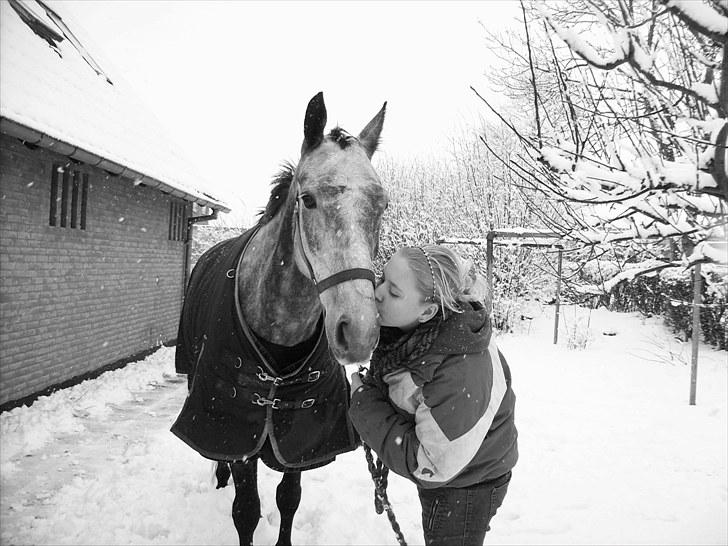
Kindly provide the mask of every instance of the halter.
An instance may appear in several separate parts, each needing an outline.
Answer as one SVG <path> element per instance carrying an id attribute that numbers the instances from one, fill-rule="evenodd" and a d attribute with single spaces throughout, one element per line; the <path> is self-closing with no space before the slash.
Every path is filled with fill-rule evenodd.
<path id="1" fill-rule="evenodd" d="M 294 214 L 296 217 L 296 227 L 297 237 L 300 247 L 303 260 L 308 270 L 310 277 L 314 284 L 319 294 L 336 285 L 350 280 L 361 279 L 369 280 L 375 288 L 376 286 L 374 273 L 371 269 L 365 268 L 353 268 L 340 271 L 320 281 L 318 281 L 312 267 L 307 255 L 308 246 L 302 223 L 302 196 L 299 190 L 300 186 L 296 183 L 297 194 L 294 209 Z"/>

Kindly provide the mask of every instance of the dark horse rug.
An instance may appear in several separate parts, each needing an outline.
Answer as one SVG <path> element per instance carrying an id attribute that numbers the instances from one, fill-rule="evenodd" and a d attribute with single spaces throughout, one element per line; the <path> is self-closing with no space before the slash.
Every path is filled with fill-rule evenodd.
<path id="1" fill-rule="evenodd" d="M 171 431 L 206 458 L 221 461 L 244 461 L 259 455 L 267 466 L 279 471 L 309 469 L 329 463 L 338 454 L 356 449 L 359 439 L 348 417 L 349 388 L 344 369 L 331 355 L 322 322 L 304 354 L 296 355 L 291 362 L 285 361 L 285 348 L 264 342 L 245 324 L 236 295 L 236 274 L 247 244 L 255 232 L 254 228 L 238 237 L 221 242 L 202 255 L 191 274 L 182 311 L 176 349 L 176 372 L 188 375 L 189 395 Z"/>

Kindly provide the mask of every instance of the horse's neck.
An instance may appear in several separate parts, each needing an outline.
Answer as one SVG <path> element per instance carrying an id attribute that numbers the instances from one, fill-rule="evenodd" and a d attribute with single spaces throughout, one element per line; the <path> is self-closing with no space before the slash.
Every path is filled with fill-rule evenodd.
<path id="1" fill-rule="evenodd" d="M 316 333 L 316 326 L 322 310 L 314 285 L 298 271 L 293 256 L 293 245 L 290 220 L 283 220 L 278 217 L 260 228 L 250 241 L 245 252 L 238 281 L 242 314 L 249 327 L 262 338 L 279 345 L 292 346 L 308 339 Z"/>

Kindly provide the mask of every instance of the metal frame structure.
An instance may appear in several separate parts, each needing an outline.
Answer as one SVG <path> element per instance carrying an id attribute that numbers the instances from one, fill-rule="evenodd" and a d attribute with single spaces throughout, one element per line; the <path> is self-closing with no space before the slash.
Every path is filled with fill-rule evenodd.
<path id="1" fill-rule="evenodd" d="M 487 234 L 485 239 L 479 238 L 442 238 L 437 240 L 437 244 L 468 244 L 486 246 L 486 259 L 487 269 L 486 276 L 489 293 L 493 294 L 493 271 L 494 255 L 493 251 L 494 245 L 507 246 L 514 245 L 524 247 L 549 248 L 558 248 L 558 256 L 556 296 L 556 306 L 554 324 L 553 344 L 557 344 L 558 338 L 560 311 L 560 296 L 564 242 L 558 233 L 546 230 L 528 230 L 520 228 L 506 228 L 504 229 L 491 229 Z"/>
<path id="2" fill-rule="evenodd" d="M 493 249 L 495 244 L 504 246 L 511 245 L 545 248 L 558 248 L 557 280 L 553 343 L 557 345 L 560 313 L 560 297 L 563 255 L 564 244 L 562 239 L 557 233 L 545 230 L 527 230 L 519 228 L 491 230 L 486 234 L 486 239 L 442 238 L 437 240 L 437 244 L 461 244 L 486 245 L 487 271 L 487 282 L 489 291 L 492 295 L 492 283 L 494 258 Z M 689 405 L 696 405 L 696 391 L 700 328 L 701 287 L 702 281 L 700 261 L 693 267 L 693 291 L 692 312 L 693 326 L 691 364 Z"/>

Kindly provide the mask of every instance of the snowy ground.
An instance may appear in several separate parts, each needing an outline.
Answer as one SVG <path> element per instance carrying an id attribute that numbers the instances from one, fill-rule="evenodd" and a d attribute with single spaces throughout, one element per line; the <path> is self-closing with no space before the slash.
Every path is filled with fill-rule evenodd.
<path id="1" fill-rule="evenodd" d="M 506 501 L 493 522 L 487 544 L 726 544 L 728 540 L 728 382 L 726 354 L 701 345 L 696 407 L 688 405 L 690 347 L 674 339 L 658 322 L 635 315 L 568 309 L 563 312 L 564 323 L 576 336 L 562 328 L 559 346 L 553 346 L 550 309 L 523 326 L 523 333 L 499 336 L 498 341 L 511 366 L 517 401 L 517 422 L 521 454 Z M 0 414 L 0 544 L 237 544 L 237 537 L 229 515 L 234 489 L 214 490 L 210 465 L 168 431 L 184 399 L 187 384 L 173 373 L 173 349 L 164 347 L 145 360 L 38 400 L 35 404 Z M 362 449 L 340 457 L 327 467 L 303 473 L 303 500 L 294 524 L 293 537 L 295 544 L 397 544 L 387 519 L 374 513 L 372 489 Z M 390 474 L 389 494 L 408 544 L 422 544 L 418 499 L 413 484 Z M 261 466 L 259 470 L 263 517 L 256 533 L 256 544 L 275 543 L 278 518 L 274 496 L 279 474 Z M 569 338 L 588 341 L 587 349 L 567 349 Z"/>

